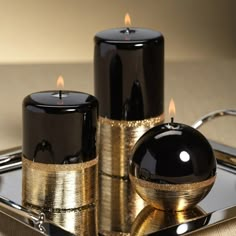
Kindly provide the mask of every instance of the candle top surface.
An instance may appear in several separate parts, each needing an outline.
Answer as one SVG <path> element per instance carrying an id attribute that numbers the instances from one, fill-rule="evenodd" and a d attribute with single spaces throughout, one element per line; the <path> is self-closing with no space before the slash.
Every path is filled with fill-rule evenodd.
<path id="1" fill-rule="evenodd" d="M 24 105 L 32 105 L 38 107 L 50 107 L 57 108 L 72 107 L 83 108 L 87 106 L 92 107 L 97 107 L 98 105 L 97 99 L 93 96 L 89 94 L 75 91 L 71 91 L 63 90 L 61 92 L 61 96 L 59 90 L 53 90 L 51 91 L 45 91 L 33 93 L 27 96 L 24 101 Z"/>
<path id="2" fill-rule="evenodd" d="M 132 28 L 127 28 L 123 27 L 125 28 L 118 28 L 106 30 L 99 32 L 95 35 L 95 40 L 97 41 L 115 43 L 128 43 L 135 42 L 144 43 L 148 41 L 164 39 L 162 35 L 159 31 L 155 31 L 150 29 L 138 28 L 130 27 Z"/>

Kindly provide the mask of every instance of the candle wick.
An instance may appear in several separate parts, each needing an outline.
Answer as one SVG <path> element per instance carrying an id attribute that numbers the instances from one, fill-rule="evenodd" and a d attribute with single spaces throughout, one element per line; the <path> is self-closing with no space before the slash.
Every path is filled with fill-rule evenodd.
<path id="1" fill-rule="evenodd" d="M 126 34 L 130 34 L 130 28 L 128 26 L 125 31 Z"/>
<path id="2" fill-rule="evenodd" d="M 62 90 L 59 90 L 59 99 L 62 99 Z"/>
<path id="3" fill-rule="evenodd" d="M 171 117 L 171 124 L 175 123 L 174 122 L 174 117 Z"/>

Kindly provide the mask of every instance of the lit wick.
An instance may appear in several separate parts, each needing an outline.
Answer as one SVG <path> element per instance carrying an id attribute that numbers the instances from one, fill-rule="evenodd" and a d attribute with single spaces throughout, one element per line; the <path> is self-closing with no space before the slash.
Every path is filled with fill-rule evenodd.
<path id="1" fill-rule="evenodd" d="M 62 76 L 59 76 L 57 80 L 57 87 L 59 90 L 59 99 L 62 99 L 62 92 L 61 88 L 64 88 L 64 80 Z"/>
<path id="2" fill-rule="evenodd" d="M 125 31 L 125 34 L 130 34 L 130 29 L 127 27 Z"/>
<path id="3" fill-rule="evenodd" d="M 176 112 L 174 100 L 171 98 L 169 106 L 169 114 L 171 117 L 171 125 L 175 124 L 174 123 L 174 117 Z"/>
<path id="4" fill-rule="evenodd" d="M 130 30 L 129 26 L 131 26 L 131 19 L 128 13 L 127 14 L 126 12 L 124 21 L 126 26 L 125 34 L 130 34 L 131 31 Z"/>

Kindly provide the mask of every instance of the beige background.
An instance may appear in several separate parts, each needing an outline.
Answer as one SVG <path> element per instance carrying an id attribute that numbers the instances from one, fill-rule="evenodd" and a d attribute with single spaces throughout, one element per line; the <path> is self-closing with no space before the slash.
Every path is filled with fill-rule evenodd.
<path id="1" fill-rule="evenodd" d="M 171 60 L 198 59 L 203 57 L 218 58 L 233 57 L 236 53 L 236 15 L 235 17 L 236 4 L 236 0 L 148 0 L 144 1 L 138 0 L 101 0 L 97 1 L 87 0 L 11 0 L 0 0 L 0 27 L 1 31 L 0 44 L 0 63 L 24 63 L 73 62 L 92 61 L 93 53 L 93 37 L 96 32 L 106 29 L 123 26 L 123 19 L 126 12 L 131 14 L 133 25 L 139 27 L 146 27 L 161 31 L 165 35 L 166 43 L 166 58 Z"/>
<path id="2" fill-rule="evenodd" d="M 0 0 L 0 102 L 0 149 L 21 145 L 22 140 L 21 113 L 21 104 L 23 99 L 27 94 L 41 90 L 55 89 L 55 81 L 61 73 L 65 79 L 65 88 L 93 93 L 93 37 L 96 32 L 104 29 L 123 26 L 124 13 L 130 12 L 134 26 L 158 29 L 164 33 L 166 41 L 165 88 L 165 109 L 167 110 L 169 100 L 172 96 L 176 102 L 177 111 L 176 120 L 183 123 L 191 124 L 204 114 L 218 109 L 229 108 L 236 108 L 236 77 L 236 0 L 149 0 L 145 1 L 131 0 L 101 0 L 97 1 L 67 0 L 23 0 L 19 1 L 7 0 Z M 236 147 L 235 135 L 236 127 L 236 118 L 224 118 L 212 122 L 205 126 L 202 130 L 208 138 Z"/>

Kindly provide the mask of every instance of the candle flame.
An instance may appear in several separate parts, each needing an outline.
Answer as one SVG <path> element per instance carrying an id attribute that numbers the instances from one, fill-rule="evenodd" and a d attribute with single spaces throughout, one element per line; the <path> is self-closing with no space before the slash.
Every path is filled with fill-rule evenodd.
<path id="1" fill-rule="evenodd" d="M 174 117 L 176 113 L 175 104 L 173 98 L 171 98 L 169 105 L 169 113 L 170 117 Z"/>
<path id="2" fill-rule="evenodd" d="M 128 26 L 126 27 L 131 26 L 131 19 L 129 14 L 127 13 L 126 12 L 124 20 L 125 24 L 125 26 Z"/>
<path id="3" fill-rule="evenodd" d="M 64 80 L 62 76 L 59 76 L 57 80 L 57 88 L 59 89 L 63 89 L 64 87 Z"/>

